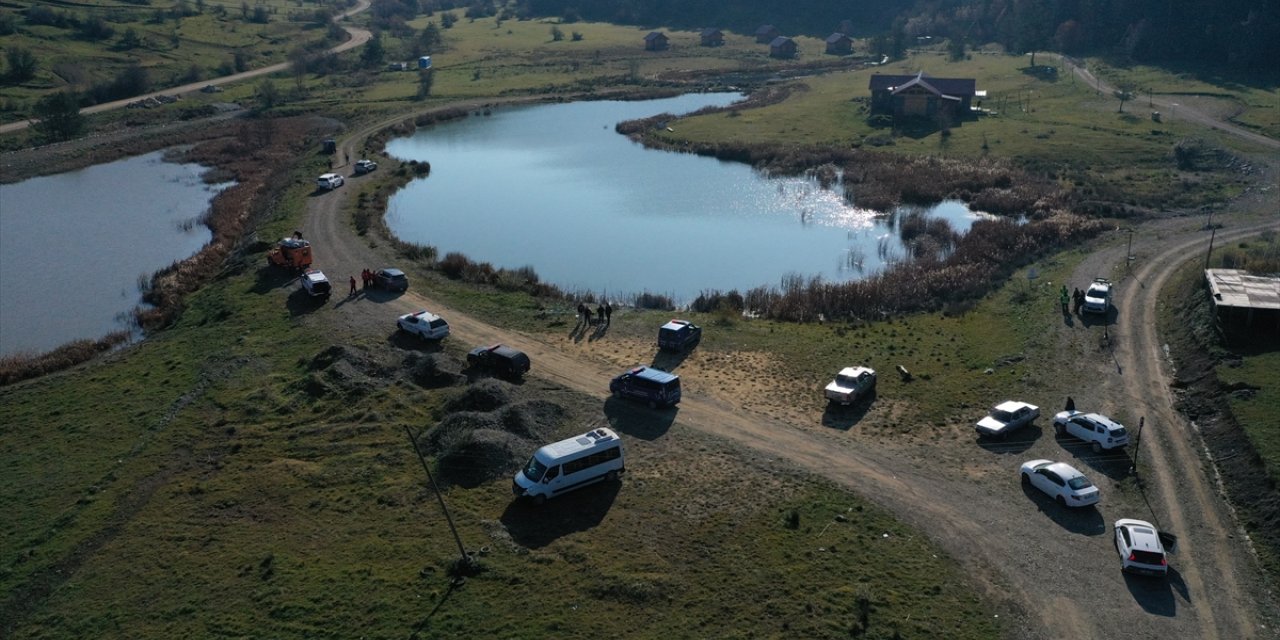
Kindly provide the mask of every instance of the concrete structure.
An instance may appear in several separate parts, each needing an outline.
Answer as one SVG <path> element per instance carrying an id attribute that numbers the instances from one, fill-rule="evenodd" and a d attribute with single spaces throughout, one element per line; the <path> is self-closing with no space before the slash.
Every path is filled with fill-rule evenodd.
<path id="1" fill-rule="evenodd" d="M 1280 277 L 1256 275 L 1238 269 L 1207 269 L 1205 275 L 1220 327 L 1228 338 L 1241 338 L 1253 336 L 1269 336 L 1273 338 L 1280 335 Z"/>

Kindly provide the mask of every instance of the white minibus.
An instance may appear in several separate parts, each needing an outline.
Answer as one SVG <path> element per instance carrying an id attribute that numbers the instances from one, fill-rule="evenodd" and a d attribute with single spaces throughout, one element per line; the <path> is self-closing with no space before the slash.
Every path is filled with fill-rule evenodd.
<path id="1" fill-rule="evenodd" d="M 546 499 L 603 480 L 614 481 L 625 471 L 623 446 L 617 434 L 608 428 L 598 428 L 584 434 L 541 447 L 533 455 L 521 471 L 516 473 L 513 483 L 513 492 L 517 498 L 526 496 L 532 498 L 536 504 L 542 504 Z"/>

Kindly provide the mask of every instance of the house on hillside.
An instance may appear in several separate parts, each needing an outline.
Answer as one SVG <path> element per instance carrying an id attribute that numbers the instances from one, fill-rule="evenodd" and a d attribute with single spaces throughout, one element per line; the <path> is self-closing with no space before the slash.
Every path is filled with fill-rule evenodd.
<path id="1" fill-rule="evenodd" d="M 755 31 L 756 42 L 762 44 L 769 44 L 776 38 L 780 36 L 780 31 L 772 25 L 763 25 Z"/>
<path id="2" fill-rule="evenodd" d="M 724 36 L 722 30 L 715 28 L 706 28 L 701 31 L 700 36 L 700 45 L 706 47 L 717 47 L 724 45 Z"/>
<path id="3" fill-rule="evenodd" d="M 833 55 L 848 55 L 852 53 L 853 45 L 852 39 L 844 33 L 838 32 L 832 34 L 826 38 L 826 53 Z"/>
<path id="4" fill-rule="evenodd" d="M 645 50 L 652 51 L 660 51 L 668 49 L 668 38 L 664 33 L 654 31 L 647 34 L 644 39 Z"/>
<path id="5" fill-rule="evenodd" d="M 770 42 L 770 57 L 782 59 L 795 58 L 798 52 L 798 46 L 792 38 L 779 36 Z"/>
<path id="6" fill-rule="evenodd" d="M 871 109 L 873 113 L 887 113 L 898 117 L 909 116 L 932 117 L 947 115 L 957 120 L 967 115 L 976 92 L 976 80 L 969 78 L 934 78 L 921 72 L 915 75 L 896 75 L 872 74 L 869 83 L 871 94 Z"/>

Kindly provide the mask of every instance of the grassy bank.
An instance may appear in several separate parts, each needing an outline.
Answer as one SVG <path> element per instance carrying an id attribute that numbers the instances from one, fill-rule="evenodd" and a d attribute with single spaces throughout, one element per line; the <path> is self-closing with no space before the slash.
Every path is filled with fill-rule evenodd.
<path id="1" fill-rule="evenodd" d="M 1165 311 L 1161 319 L 1161 331 L 1170 336 L 1171 353 L 1177 367 L 1177 385 L 1181 390 L 1179 408 L 1195 422 L 1217 463 L 1229 496 L 1254 541 L 1254 545 L 1265 566 L 1272 572 L 1280 570 L 1280 502 L 1274 489 L 1280 481 L 1280 432 L 1275 428 L 1280 409 L 1280 346 L 1265 326 L 1254 333 L 1220 333 L 1203 271 L 1204 264 L 1196 260 L 1179 272 L 1164 293 Z M 1265 234 L 1261 238 L 1223 247 L 1215 252 L 1210 268 L 1240 268 L 1261 273 L 1276 273 L 1280 248 L 1275 234 Z"/>
<path id="2" fill-rule="evenodd" d="M 254 268 L 218 281 L 195 294 L 173 328 L 103 361 L 0 391 L 0 423 L 5 444 L 0 503 L 7 513 L 0 550 L 0 622 L 7 637 L 333 636 L 422 637 L 537 635 L 634 629 L 651 638 L 696 632 L 721 637 L 848 637 L 858 629 L 875 638 L 945 634 L 955 638 L 989 638 L 1001 633 L 988 605 L 976 598 L 955 565 L 921 536 L 854 496 L 762 457 L 668 424 L 663 438 L 627 437 L 629 471 L 621 484 L 588 488 L 538 510 L 509 500 L 510 464 L 529 450 L 476 460 L 493 469 L 493 479 L 473 487 L 451 484 L 445 494 L 466 547 L 483 551 L 482 572 L 451 588 L 447 569 L 457 550 L 403 433 L 404 425 L 423 431 L 458 409 L 467 389 L 458 376 L 461 346 L 448 344 L 443 354 L 406 351 L 380 337 L 333 333 L 295 304 L 287 278 Z M 603 419 L 600 401 L 530 383 L 508 390 L 511 403 L 543 402 L 542 438 L 565 437 Z M 610 416 L 632 426 L 653 417 L 624 411 Z M 422 377 L 424 357 L 445 375 Z"/>

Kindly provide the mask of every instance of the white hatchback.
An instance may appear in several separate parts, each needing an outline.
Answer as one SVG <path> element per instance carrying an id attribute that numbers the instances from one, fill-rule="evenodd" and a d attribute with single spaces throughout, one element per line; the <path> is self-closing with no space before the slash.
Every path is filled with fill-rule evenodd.
<path id="1" fill-rule="evenodd" d="M 1098 488 L 1094 485 L 1079 471 L 1067 464 L 1041 459 L 1026 462 L 1021 465 L 1020 473 L 1023 484 L 1033 486 L 1053 498 L 1059 505 L 1074 507 L 1093 505 L 1099 501 L 1100 496 Z"/>
<path id="2" fill-rule="evenodd" d="M 1167 575 L 1168 568 L 1166 553 L 1161 537 L 1155 526 L 1147 522 L 1134 519 L 1120 519 L 1114 523 L 1116 549 L 1122 561 L 1122 571 L 1163 577 Z"/>
<path id="3" fill-rule="evenodd" d="M 427 340 L 439 340 L 448 336 L 450 331 L 449 326 L 443 318 L 426 310 L 403 315 L 398 318 L 397 325 L 400 330 L 415 334 Z"/>
<path id="4" fill-rule="evenodd" d="M 324 190 L 331 190 L 340 187 L 344 184 L 345 180 L 342 175 L 334 173 L 326 173 L 318 177 L 317 182 L 317 187 Z"/>

